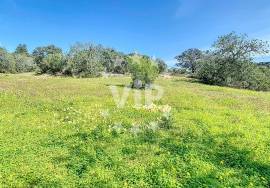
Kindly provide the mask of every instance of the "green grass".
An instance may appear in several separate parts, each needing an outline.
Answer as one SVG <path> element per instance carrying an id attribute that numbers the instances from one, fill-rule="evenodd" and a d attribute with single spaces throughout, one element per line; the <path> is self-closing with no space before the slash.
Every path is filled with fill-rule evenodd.
<path id="1" fill-rule="evenodd" d="M 129 97 L 127 105 L 122 109 L 117 109 L 108 85 L 117 85 L 120 91 L 123 85 L 129 84 L 131 78 L 107 78 L 85 79 L 65 78 L 22 74 L 20 75 L 0 75 L 0 181 L 1 187 L 134 187 L 270 187 L 270 93 L 209 86 L 193 82 L 184 78 L 163 79 L 159 78 L 156 83 L 162 86 L 165 92 L 163 98 L 155 104 L 159 106 L 168 105 L 172 107 L 171 117 L 168 121 L 157 120 L 162 116 L 161 110 L 138 109 L 134 108 L 133 94 Z M 147 127 L 149 123 L 159 121 L 159 127 L 155 132 Z M 142 129 L 136 135 L 132 131 L 135 124 Z M 112 129 L 121 124 L 122 129 Z M 161 126 L 163 123 L 170 126 Z"/>

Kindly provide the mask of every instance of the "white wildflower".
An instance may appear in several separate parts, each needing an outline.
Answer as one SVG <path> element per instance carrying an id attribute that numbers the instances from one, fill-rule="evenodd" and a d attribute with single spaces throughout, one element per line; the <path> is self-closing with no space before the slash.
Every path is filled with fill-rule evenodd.
<path id="1" fill-rule="evenodd" d="M 133 125 L 133 126 L 130 130 L 131 133 L 135 135 L 136 135 L 141 132 L 140 126 L 136 125 Z"/>

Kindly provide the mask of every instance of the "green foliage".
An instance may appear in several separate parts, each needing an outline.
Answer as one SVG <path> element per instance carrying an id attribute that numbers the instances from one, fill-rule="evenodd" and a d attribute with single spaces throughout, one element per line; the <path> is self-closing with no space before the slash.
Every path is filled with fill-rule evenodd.
<path id="1" fill-rule="evenodd" d="M 192 72 L 190 73 L 195 73 L 198 60 L 200 60 L 203 56 L 203 52 L 201 50 L 194 48 L 192 48 L 185 51 L 181 54 L 175 57 L 178 62 L 176 65 L 177 66 L 183 68 L 189 69 Z"/>
<path id="2" fill-rule="evenodd" d="M 34 70 L 34 65 L 33 58 L 28 56 L 24 53 L 14 53 L 12 54 L 2 48 L 0 48 L 0 73 L 16 73 L 29 72 Z"/>
<path id="3" fill-rule="evenodd" d="M 115 58 L 114 68 L 113 72 L 119 74 L 124 74 L 129 73 L 130 69 L 129 71 L 129 63 L 128 59 L 129 57 L 121 53 L 118 53 L 118 55 L 116 59 Z"/>
<path id="4" fill-rule="evenodd" d="M 177 76 L 181 75 L 185 75 L 189 73 L 189 71 L 187 69 L 183 68 L 174 68 L 176 67 L 168 69 L 168 72 L 172 75 L 177 75 L 175 76 L 179 75 Z"/>
<path id="5" fill-rule="evenodd" d="M 28 49 L 27 50 L 27 45 L 25 44 L 19 44 L 16 48 L 14 53 L 17 54 L 28 56 L 29 56 Z"/>
<path id="6" fill-rule="evenodd" d="M 126 57 L 117 62 L 114 68 L 113 72 L 119 74 L 125 74 L 129 72 L 129 64 Z"/>
<path id="7" fill-rule="evenodd" d="M 16 69 L 16 72 L 19 73 L 27 72 L 31 72 L 35 70 L 35 67 L 33 58 L 25 55 L 26 54 L 18 54 L 16 53 L 13 55 L 14 57 Z"/>
<path id="8" fill-rule="evenodd" d="M 53 45 L 48 45 L 50 46 L 42 47 L 37 47 L 33 52 L 34 61 L 37 66 L 39 69 L 40 73 L 57 73 L 54 71 L 59 71 L 63 70 L 61 66 L 65 63 L 62 62 L 63 60 L 62 56 L 63 58 L 62 50 L 59 48 Z M 59 68 L 60 66 L 61 68 Z"/>
<path id="9" fill-rule="evenodd" d="M 135 86 L 136 83 L 134 82 L 140 81 L 142 85 L 142 88 L 144 88 L 148 85 L 152 84 L 157 77 L 158 75 L 158 68 L 156 63 L 148 57 L 141 56 L 137 55 L 132 55 L 134 56 L 130 56 L 130 71 L 132 75 L 132 81 L 133 79 L 132 85 L 133 87 L 137 88 L 139 87 Z"/>
<path id="10" fill-rule="evenodd" d="M 249 89 L 256 90 L 270 90 L 270 78 L 268 74 L 252 62 L 253 55 L 259 54 L 263 54 L 268 53 L 268 44 L 262 41 L 258 40 L 249 40 L 246 35 L 238 35 L 234 33 L 229 34 L 221 37 L 215 42 L 214 46 L 214 51 L 206 53 L 203 58 L 197 61 L 196 72 L 196 77 L 205 83 L 210 84 L 233 87 Z"/>
<path id="11" fill-rule="evenodd" d="M 248 80 L 249 82 L 249 86 L 246 88 L 261 91 L 270 91 L 270 68 L 261 68 L 253 64 L 250 69 L 250 74 L 251 74 Z"/>
<path id="12" fill-rule="evenodd" d="M 89 44 L 82 44 L 78 43 L 71 48 L 67 58 L 68 67 L 67 69 L 69 73 L 70 71 L 72 75 L 80 77 L 96 77 L 101 75 L 101 71 L 105 70 L 102 64 L 104 62 L 103 59 L 103 54 L 102 47 L 100 46 L 96 46 Z"/>
<path id="13" fill-rule="evenodd" d="M 196 76 L 202 81 L 209 84 L 216 85 L 227 86 L 246 89 L 259 90 L 265 91 L 270 90 L 270 77 L 261 69 L 256 65 L 250 62 L 234 62 L 234 64 L 229 64 L 227 60 L 221 59 L 216 56 L 211 56 L 204 60 L 200 62 L 200 64 L 197 68 Z"/>
<path id="14" fill-rule="evenodd" d="M 9 53 L 8 53 L 6 49 L 2 48 L 0 48 L 0 73 L 15 73 L 16 71 L 16 63 L 15 65 L 14 57 Z"/>
<path id="15" fill-rule="evenodd" d="M 164 73 L 167 69 L 168 67 L 166 63 L 164 63 L 166 62 L 161 59 L 159 58 L 155 60 L 158 66 L 159 74 Z"/>
<path id="16" fill-rule="evenodd" d="M 8 53 L 5 49 L 1 48 L 1 58 L 0 71 L 3 73 L 18 73 L 25 72 L 36 71 L 41 74 L 64 75 L 80 77 L 97 77 L 102 75 L 101 73 L 104 71 L 108 73 L 125 74 L 130 72 L 129 60 L 129 56 L 115 50 L 111 48 L 106 48 L 101 45 L 96 45 L 84 43 L 78 43 L 73 45 L 67 54 L 63 54 L 62 49 L 52 45 L 42 47 L 38 47 L 34 49 L 31 55 L 28 52 L 27 46 L 24 44 L 19 44 L 14 52 L 15 53 Z M 159 68 L 162 73 L 166 68 L 166 64 L 161 60 L 158 61 Z M 144 57 L 148 58 L 147 56 Z"/>
<path id="17" fill-rule="evenodd" d="M 65 67 L 65 63 L 66 63 L 64 59 L 64 57 L 62 53 L 51 53 L 53 54 L 49 54 L 44 58 L 44 62 L 48 65 L 49 69 L 47 72 L 48 73 L 54 74 L 59 73 L 61 73 L 64 67 Z"/>
<path id="18" fill-rule="evenodd" d="M 270 62 L 261 62 L 256 65 L 263 67 L 267 67 L 270 68 Z"/>
<path id="19" fill-rule="evenodd" d="M 239 61 L 252 61 L 254 55 L 261 55 L 269 53 L 269 46 L 268 42 L 256 39 L 249 39 L 247 35 L 245 34 L 238 34 L 234 32 L 232 32 L 228 34 L 223 36 L 220 36 L 213 46 L 215 53 L 216 54 L 220 57 L 225 59 L 233 63 Z"/>
<path id="20" fill-rule="evenodd" d="M 101 48 L 102 52 L 103 59 L 103 63 L 102 63 L 105 68 L 106 72 L 117 73 L 124 74 L 128 72 L 128 68 L 127 63 L 125 60 L 125 55 L 121 53 L 114 50 L 115 49 L 105 48 Z"/>

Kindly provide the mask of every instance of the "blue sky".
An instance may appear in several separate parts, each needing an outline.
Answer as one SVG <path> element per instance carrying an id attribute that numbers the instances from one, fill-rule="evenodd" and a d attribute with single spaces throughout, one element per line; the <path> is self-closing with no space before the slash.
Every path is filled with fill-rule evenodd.
<path id="1" fill-rule="evenodd" d="M 109 47 L 113 47 L 124 52 L 133 52 L 135 51 L 153 56 L 162 58 L 172 66 L 174 57 L 185 49 L 193 47 L 204 49 L 209 48 L 213 42 L 220 35 L 235 31 L 241 33 L 246 33 L 251 37 L 257 38 L 270 41 L 270 0 L 228 0 L 224 1 L 210 0 L 0 0 L 0 45 L 5 47 L 9 50 L 14 50 L 18 43 L 26 43 L 31 51 L 35 47 L 50 44 L 52 43 L 66 50 L 75 42 L 88 42 L 99 43 Z M 259 60 L 270 60 L 266 57 Z"/>

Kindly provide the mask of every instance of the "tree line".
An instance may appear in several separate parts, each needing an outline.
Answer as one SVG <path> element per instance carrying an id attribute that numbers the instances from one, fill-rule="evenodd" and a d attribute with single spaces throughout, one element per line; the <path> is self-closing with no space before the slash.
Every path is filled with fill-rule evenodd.
<path id="1" fill-rule="evenodd" d="M 166 72 L 167 66 L 165 62 L 161 59 L 154 59 L 146 55 L 141 55 L 136 53 L 128 54 L 123 53 L 111 48 L 106 48 L 101 45 L 97 45 L 86 43 L 77 43 L 71 47 L 67 53 L 64 53 L 62 49 L 54 45 L 50 45 L 36 48 L 30 54 L 25 44 L 20 44 L 13 53 L 9 53 L 5 48 L 0 48 L 0 73 L 13 73 L 30 72 L 34 71 L 40 74 L 44 74 L 61 75 L 79 77 L 97 77 L 104 73 L 131 74 L 132 80 L 132 86 L 136 88 L 144 88 L 149 86 L 157 77 L 161 73 Z M 177 61 L 176 68 L 170 69 L 169 73 L 176 74 L 185 74 L 207 84 L 233 87 L 238 88 L 267 91 L 270 91 L 270 64 L 266 62 L 264 63 L 255 63 L 255 57 L 261 55 L 265 55 L 269 53 L 269 46 L 268 42 L 255 39 L 249 39 L 247 35 L 232 32 L 217 39 L 209 50 L 203 51 L 196 48 L 189 49 L 176 56 Z"/>
<path id="2" fill-rule="evenodd" d="M 39 74 L 43 74 L 62 75 L 80 77 L 95 77 L 100 76 L 102 72 L 122 74 L 131 73 L 135 68 L 133 60 L 134 61 L 138 62 L 147 60 L 155 65 L 157 72 L 160 73 L 166 71 L 167 67 L 166 63 L 161 59 L 154 59 L 148 56 L 134 53 L 130 54 L 125 54 L 114 49 L 88 43 L 76 43 L 71 47 L 67 53 L 64 53 L 62 49 L 54 45 L 50 45 L 36 48 L 30 54 L 25 44 L 19 44 L 14 52 L 10 53 L 4 48 L 0 48 L 0 73 L 15 73 L 30 72 L 34 71 Z M 138 57 L 140 58 L 133 58 Z"/>
<path id="3" fill-rule="evenodd" d="M 268 91 L 270 90 L 270 68 L 269 63 L 255 63 L 255 56 L 266 55 L 269 53 L 269 43 L 261 40 L 253 39 L 249 39 L 247 35 L 243 34 L 238 34 L 233 32 L 226 35 L 219 37 L 216 42 L 212 46 L 212 48 L 206 51 L 202 51 L 196 48 L 188 49 L 176 57 L 178 62 L 176 65 L 179 69 L 173 69 L 172 73 L 184 73 L 195 78 L 204 83 L 213 85 L 226 86 L 238 88 L 257 90 Z"/>

